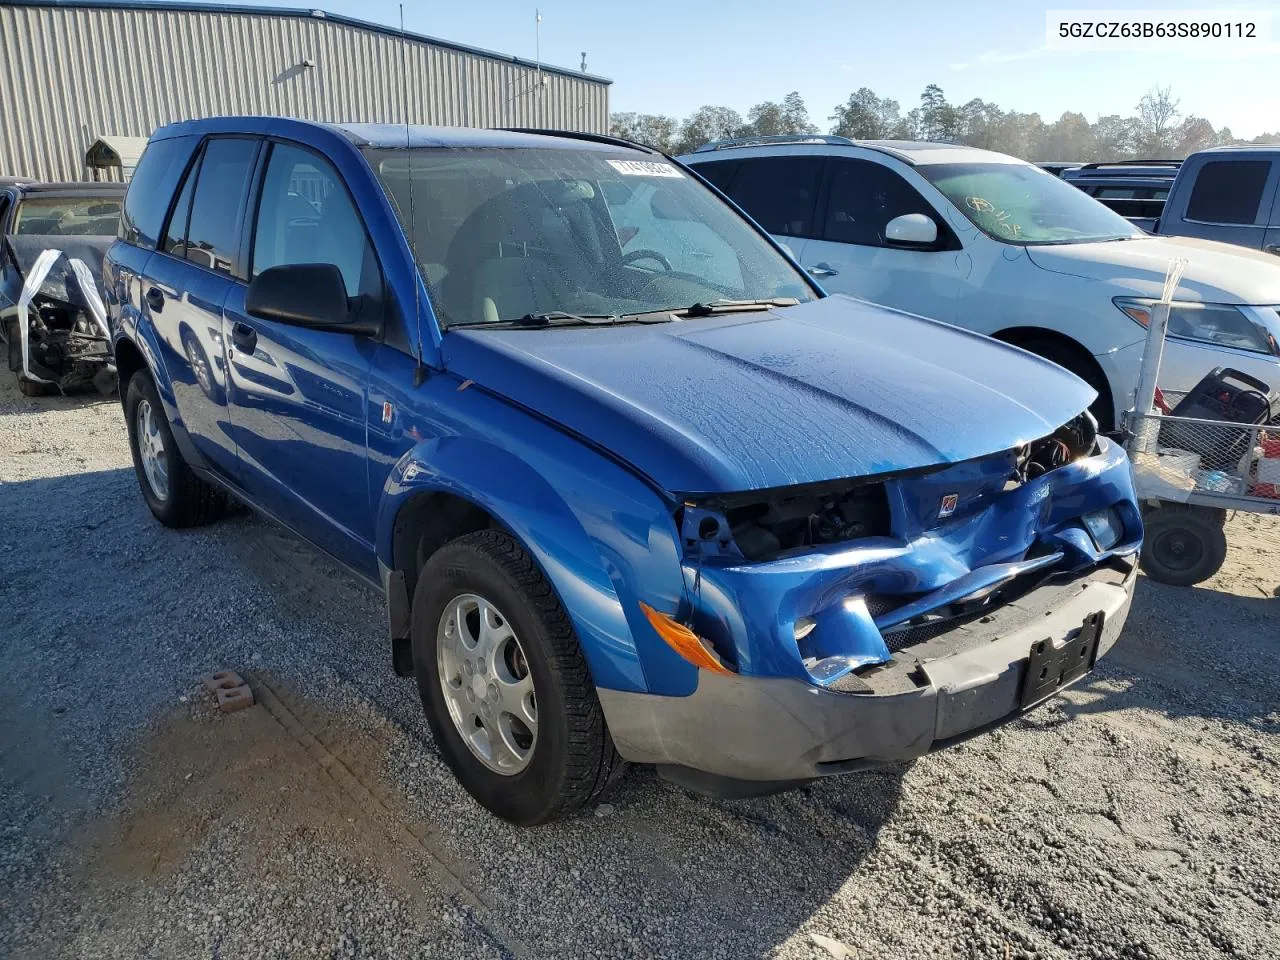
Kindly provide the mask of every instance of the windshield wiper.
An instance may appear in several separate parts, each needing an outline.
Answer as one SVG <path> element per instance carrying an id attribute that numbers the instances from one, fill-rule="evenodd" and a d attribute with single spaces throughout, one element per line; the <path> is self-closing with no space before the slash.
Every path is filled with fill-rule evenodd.
<path id="1" fill-rule="evenodd" d="M 696 302 L 688 307 L 672 309 L 673 314 L 691 318 L 703 317 L 721 313 L 746 312 L 774 307 L 785 307 L 797 305 L 800 301 L 796 298 L 781 297 L 768 299 L 744 300 L 721 299 L 704 302 Z"/>
<path id="2" fill-rule="evenodd" d="M 620 318 L 614 314 L 581 315 L 560 311 L 549 311 L 545 312 L 531 312 L 519 317 L 495 321 L 478 321 L 450 324 L 451 327 L 464 328 L 491 328 L 536 327 L 552 325 L 590 325 L 611 324 L 619 322 Z"/>

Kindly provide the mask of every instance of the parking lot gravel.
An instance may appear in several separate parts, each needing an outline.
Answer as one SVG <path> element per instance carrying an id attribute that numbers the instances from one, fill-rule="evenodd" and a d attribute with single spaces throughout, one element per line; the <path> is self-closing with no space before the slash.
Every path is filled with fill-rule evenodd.
<path id="1" fill-rule="evenodd" d="M 246 511 L 208 528 L 175 533 L 154 523 L 137 491 L 118 403 L 94 398 L 25 399 L 7 377 L 0 391 L 0 957 L 389 957 L 998 958 L 1280 958 L 1280 527 L 1256 516 L 1229 522 L 1230 560 L 1216 579 L 1192 589 L 1140 581 L 1126 635 L 1090 678 L 1055 702 L 996 732 L 907 766 L 825 781 L 764 800 L 720 802 L 697 797 L 634 768 L 601 805 L 571 820 L 528 831 L 491 818 L 456 784 L 436 753 L 411 681 L 391 674 L 379 597 L 284 532 Z M 241 671 L 255 692 L 255 707 L 220 715 L 199 677 L 221 668 Z"/>

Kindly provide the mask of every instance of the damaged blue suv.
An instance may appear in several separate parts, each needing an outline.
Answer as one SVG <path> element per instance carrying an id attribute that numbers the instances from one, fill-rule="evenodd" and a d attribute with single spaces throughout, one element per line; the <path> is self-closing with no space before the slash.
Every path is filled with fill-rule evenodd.
<path id="1" fill-rule="evenodd" d="M 1129 607 L 1142 531 L 1126 458 L 1085 413 L 1095 392 L 1059 366 L 968 331 L 839 296 L 826 297 L 767 235 L 696 175 L 659 154 L 610 138 L 544 132 L 322 125 L 272 117 L 181 122 L 155 133 L 133 178 L 104 275 L 123 405 L 142 495 L 160 523 L 179 528 L 213 520 L 233 496 L 276 519 L 385 592 L 391 665 L 415 679 L 440 753 L 472 795 L 497 815 L 528 825 L 561 815 L 597 798 L 627 761 L 656 764 L 664 776 L 702 791 L 739 796 L 919 755 L 1021 714 L 1085 674 L 1117 639 Z"/>

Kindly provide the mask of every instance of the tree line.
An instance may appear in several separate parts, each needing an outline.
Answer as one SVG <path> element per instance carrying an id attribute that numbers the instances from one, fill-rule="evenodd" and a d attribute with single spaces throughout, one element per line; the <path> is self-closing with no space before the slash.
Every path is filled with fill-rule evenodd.
<path id="1" fill-rule="evenodd" d="M 902 139 L 950 142 L 988 149 L 1035 161 L 1108 161 L 1130 159 L 1180 159 L 1198 150 L 1213 146 L 1242 143 L 1280 144 L 1280 132 L 1264 134 L 1251 140 L 1237 140 L 1228 127 L 1215 128 L 1208 119 L 1182 113 L 1170 87 L 1154 88 L 1142 96 L 1131 116 L 1109 115 L 1090 121 L 1084 114 L 1070 111 L 1048 123 L 1037 114 L 1002 110 L 995 103 L 976 98 L 961 105 L 949 104 L 941 87 L 930 83 L 921 94 L 919 105 L 904 113 L 898 101 L 881 97 L 865 86 L 856 91 L 830 115 L 829 133 L 856 139 Z M 819 133 L 800 94 L 792 91 L 779 102 L 767 101 L 751 107 L 745 118 L 731 107 L 704 105 L 682 120 L 667 115 L 624 112 L 610 114 L 611 133 L 674 154 L 686 153 L 709 141 L 737 137 Z"/>

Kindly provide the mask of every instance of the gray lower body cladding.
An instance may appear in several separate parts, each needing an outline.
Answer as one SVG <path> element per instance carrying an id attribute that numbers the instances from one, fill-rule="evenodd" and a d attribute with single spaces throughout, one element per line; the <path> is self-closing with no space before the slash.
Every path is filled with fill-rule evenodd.
<path id="1" fill-rule="evenodd" d="M 856 678 L 856 693 L 825 689 L 799 679 L 720 675 L 701 670 L 697 688 L 690 696 L 674 697 L 600 689 L 599 694 L 613 740 L 621 755 L 631 761 L 677 767 L 738 781 L 801 781 L 844 772 L 875 763 L 909 760 L 1022 713 L 1023 687 L 1032 646 L 1047 639 L 1057 646 L 1076 636 L 1086 618 L 1101 611 L 1105 619 L 1096 654 L 1102 656 L 1115 644 L 1126 620 L 1136 577 L 1136 566 L 1120 560 L 1065 583 L 1049 583 L 994 612 L 985 623 L 972 624 L 895 653 L 893 660 Z"/>

